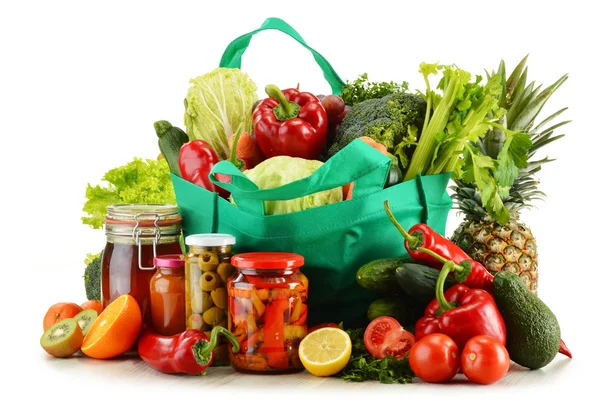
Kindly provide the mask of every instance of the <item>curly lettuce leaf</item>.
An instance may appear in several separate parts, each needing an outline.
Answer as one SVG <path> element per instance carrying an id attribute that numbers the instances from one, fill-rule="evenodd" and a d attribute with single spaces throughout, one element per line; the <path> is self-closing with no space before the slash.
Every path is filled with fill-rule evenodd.
<path id="1" fill-rule="evenodd" d="M 106 207 L 115 204 L 144 203 L 167 203 L 172 204 L 176 203 L 175 195 L 171 180 L 168 164 L 164 159 L 159 160 L 135 158 L 131 162 L 119 167 L 109 170 L 102 179 L 106 183 L 102 185 L 92 185 L 88 183 L 85 195 L 86 201 L 82 210 L 88 214 L 81 218 L 83 224 L 89 225 L 94 229 L 99 229 L 103 227 L 106 214 Z"/>

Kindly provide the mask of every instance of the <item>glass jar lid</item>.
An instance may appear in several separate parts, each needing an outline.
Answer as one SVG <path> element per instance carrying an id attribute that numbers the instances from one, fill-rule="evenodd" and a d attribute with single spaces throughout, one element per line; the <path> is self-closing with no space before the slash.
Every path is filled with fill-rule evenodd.
<path id="1" fill-rule="evenodd" d="M 179 254 L 175 254 L 171 255 L 165 255 L 159 256 L 154 258 L 154 265 L 158 267 L 175 268 L 181 268 L 185 266 L 185 260 L 183 255 Z"/>
<path id="2" fill-rule="evenodd" d="M 185 244 L 189 246 L 210 247 L 228 246 L 233 245 L 237 242 L 235 236 L 227 234 L 222 234 L 212 233 L 210 234 L 198 234 L 190 235 L 185 238 Z"/>
<path id="3" fill-rule="evenodd" d="M 135 225 L 142 227 L 161 226 L 170 225 L 181 222 L 181 217 L 177 205 L 165 204 L 119 204 L 107 206 L 107 214 L 104 222 L 110 224 Z"/>
<path id="4" fill-rule="evenodd" d="M 234 267 L 241 268 L 247 268 L 268 270 L 271 269 L 275 270 L 279 269 L 296 268 L 304 265 L 304 257 L 298 254 L 283 252 L 253 252 L 251 253 L 247 253 L 235 255 L 231 258 L 231 263 Z"/>

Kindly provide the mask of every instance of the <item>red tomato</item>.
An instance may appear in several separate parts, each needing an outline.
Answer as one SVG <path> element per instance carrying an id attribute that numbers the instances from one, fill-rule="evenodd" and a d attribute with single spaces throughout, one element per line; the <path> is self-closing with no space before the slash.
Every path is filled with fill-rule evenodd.
<path id="1" fill-rule="evenodd" d="M 453 378 L 456 374 L 459 368 L 459 353 L 457 345 L 449 336 L 439 333 L 434 333 L 423 337 L 415 343 L 409 355 L 409 365 L 417 377 L 424 381 L 434 383 L 440 383 L 445 382 Z"/>
<path id="2" fill-rule="evenodd" d="M 318 329 L 326 327 L 338 328 L 339 329 L 340 328 L 338 324 L 336 323 L 330 322 L 326 322 L 328 323 L 324 323 L 313 326 L 308 329 L 308 333 L 310 333 Z"/>
<path id="3" fill-rule="evenodd" d="M 367 350 L 371 355 L 377 359 L 381 359 L 388 355 L 392 355 L 398 359 L 402 359 L 406 353 L 410 351 L 415 342 L 415 337 L 410 332 L 406 331 L 396 319 L 387 316 L 383 316 L 377 318 L 370 322 L 365 331 L 363 340 Z"/>
<path id="4" fill-rule="evenodd" d="M 461 356 L 461 369 L 468 379 L 476 383 L 483 384 L 491 384 L 501 379 L 508 371 L 510 364 L 510 357 L 505 347 L 495 338 L 485 335 L 479 335 L 472 338 L 466 343 Z"/>

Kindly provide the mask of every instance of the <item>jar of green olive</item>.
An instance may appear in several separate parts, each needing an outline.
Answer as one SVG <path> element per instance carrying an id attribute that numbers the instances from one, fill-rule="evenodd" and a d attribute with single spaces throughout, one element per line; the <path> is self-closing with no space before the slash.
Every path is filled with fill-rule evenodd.
<path id="1" fill-rule="evenodd" d="M 234 236 L 226 234 L 196 234 L 185 237 L 185 243 L 190 248 L 186 255 L 185 276 L 186 322 L 186 328 L 198 329 L 205 332 L 209 337 L 213 327 L 218 326 L 228 328 L 228 304 L 227 281 L 234 273 L 235 269 L 230 263 L 230 259 L 233 255 L 233 246 L 236 241 Z M 229 365 L 228 348 L 225 342 L 220 342 L 214 351 L 214 360 L 213 365 L 218 366 Z"/>

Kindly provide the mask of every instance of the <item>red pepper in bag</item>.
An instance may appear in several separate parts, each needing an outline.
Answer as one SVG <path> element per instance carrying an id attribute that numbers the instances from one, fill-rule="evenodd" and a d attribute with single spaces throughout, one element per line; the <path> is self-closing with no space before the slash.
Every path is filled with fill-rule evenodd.
<path id="1" fill-rule="evenodd" d="M 256 138 L 260 149 L 266 158 L 282 155 L 307 159 L 317 159 L 327 146 L 327 138 L 328 118 L 324 107 L 316 96 L 307 92 L 301 92 L 296 89 L 286 89 L 282 91 L 274 85 L 267 85 L 266 92 L 269 97 L 259 103 L 253 113 L 253 125 Z"/>
<path id="2" fill-rule="evenodd" d="M 210 145 L 210 144 L 202 140 L 193 140 L 181 146 L 178 163 L 182 178 L 194 184 L 202 187 L 212 192 L 216 192 L 222 197 L 226 199 L 229 197 L 230 193 L 212 183 L 209 179 L 209 174 L 216 163 L 220 161 L 216 153 Z M 238 132 L 234 141 L 229 160 L 242 170 L 246 168 L 246 161 L 236 156 L 236 151 L 237 145 L 241 132 Z M 216 178 L 224 182 L 229 182 L 229 177 L 217 174 Z"/>
<path id="3" fill-rule="evenodd" d="M 179 334 L 171 336 L 162 336 L 148 329 L 143 332 L 138 341 L 138 353 L 145 362 L 158 371 L 166 373 L 204 374 L 206 369 L 211 365 L 214 357 L 213 351 L 217 343 L 218 334 L 222 334 L 233 344 L 232 353 L 238 353 L 240 344 L 232 333 L 223 327 L 215 326 L 212 330 L 210 340 L 202 331 L 195 329 L 189 329 Z"/>
<path id="4" fill-rule="evenodd" d="M 445 281 L 450 272 L 455 271 L 455 276 L 458 282 L 464 280 L 469 272 L 464 269 L 457 269 L 457 265 L 451 261 L 447 261 L 443 266 L 436 284 L 436 299 L 432 300 L 426 308 L 423 317 L 416 322 L 415 329 L 415 336 L 417 340 L 429 334 L 436 333 L 442 333 L 453 339 L 460 350 L 463 349 L 468 340 L 477 335 L 486 335 L 496 338 L 504 345 L 506 344 L 506 330 L 504 320 L 498 309 L 492 296 L 484 290 L 475 288 L 470 288 L 463 284 L 457 284 L 448 289 L 444 294 L 443 290 Z"/>
<path id="5" fill-rule="evenodd" d="M 467 278 L 464 282 L 465 285 L 472 288 L 480 288 L 492 293 L 493 275 L 487 271 L 482 264 L 474 260 L 469 256 L 458 246 L 435 231 L 425 224 L 418 224 L 414 226 L 407 232 L 404 229 L 394 217 L 389 207 L 388 201 L 385 201 L 384 205 L 387 215 L 405 239 L 404 245 L 410 257 L 417 261 L 425 263 L 439 269 L 448 259 L 466 268 L 471 268 Z M 423 248 L 429 250 L 421 250 Z"/>

